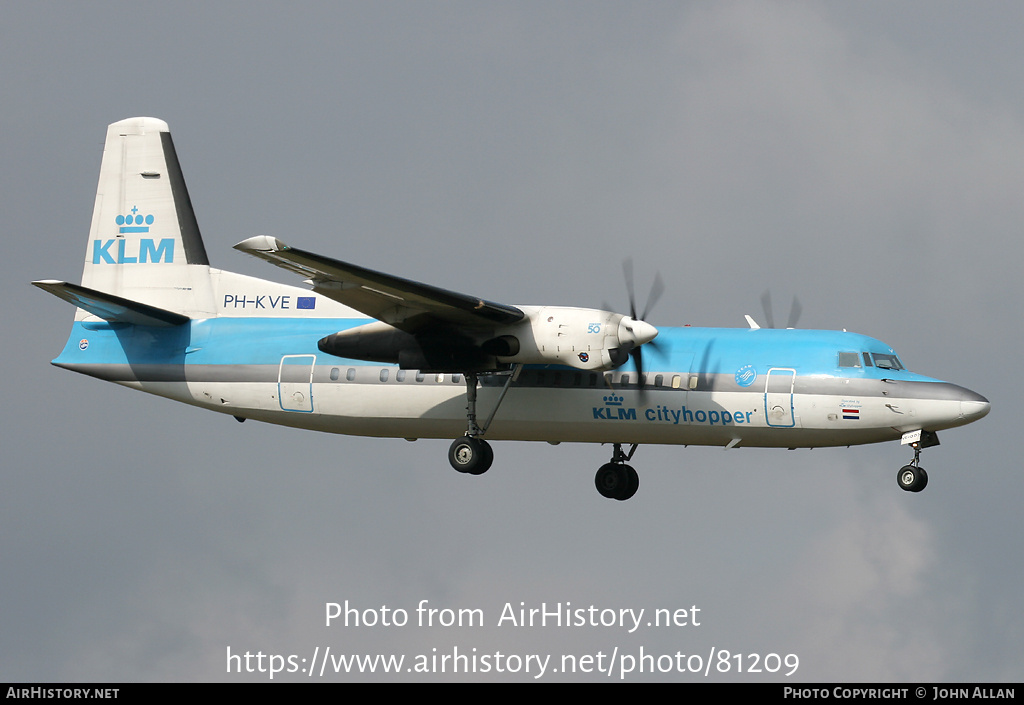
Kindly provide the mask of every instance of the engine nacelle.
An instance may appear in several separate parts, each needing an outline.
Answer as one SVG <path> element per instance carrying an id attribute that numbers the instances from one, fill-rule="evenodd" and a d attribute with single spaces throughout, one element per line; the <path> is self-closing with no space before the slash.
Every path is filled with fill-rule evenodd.
<path id="1" fill-rule="evenodd" d="M 472 338 L 459 331 L 439 329 L 420 335 L 414 335 L 382 322 L 374 322 L 330 335 L 318 340 L 318 348 L 323 352 L 343 358 L 397 364 L 403 369 L 416 369 L 433 372 L 470 372 L 498 370 L 504 367 L 493 354 L 489 354 Z M 501 347 L 503 351 L 511 347 Z"/>
<path id="2" fill-rule="evenodd" d="M 520 307 L 527 316 L 525 320 L 510 326 L 474 329 L 461 326 L 431 327 L 418 334 L 409 333 L 382 322 L 369 323 L 324 337 L 318 343 L 319 350 L 339 357 L 396 364 L 405 369 L 444 372 L 480 372 L 504 369 L 510 364 L 559 364 L 583 370 L 608 370 L 624 364 L 629 358 L 629 352 L 657 336 L 657 328 L 622 314 L 602 310 L 560 307 Z"/>
<path id="3" fill-rule="evenodd" d="M 658 333 L 657 329 L 649 324 L 618 313 L 593 309 L 561 307 L 520 307 L 527 315 L 527 319 L 503 332 L 519 341 L 519 353 L 509 355 L 496 355 L 499 362 L 534 364 L 560 364 L 584 370 L 606 370 L 625 364 L 631 350 L 653 339 Z"/>

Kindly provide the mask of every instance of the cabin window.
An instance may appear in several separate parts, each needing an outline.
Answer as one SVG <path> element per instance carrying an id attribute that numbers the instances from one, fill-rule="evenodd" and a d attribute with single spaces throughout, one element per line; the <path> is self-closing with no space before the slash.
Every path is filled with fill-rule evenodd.
<path id="1" fill-rule="evenodd" d="M 406 377 L 406 370 L 401 370 L 401 369 L 396 372 L 396 382 L 404 382 Z"/>
<path id="2" fill-rule="evenodd" d="M 425 377 L 423 372 L 418 370 L 416 373 L 415 378 L 416 382 L 420 383 L 424 381 Z"/>
<path id="3" fill-rule="evenodd" d="M 582 373 L 576 371 L 573 375 L 573 385 L 578 387 L 582 385 Z"/>
<path id="4" fill-rule="evenodd" d="M 681 375 L 673 375 L 672 379 L 672 383 L 671 385 L 673 389 L 679 389 L 681 385 Z"/>
<path id="5" fill-rule="evenodd" d="M 620 378 L 620 384 L 623 386 L 628 386 L 630 382 L 630 378 L 628 374 L 623 374 Z"/>
<path id="6" fill-rule="evenodd" d="M 858 353 L 846 352 L 839 352 L 839 367 L 856 368 L 861 367 L 861 358 Z"/>
<path id="7" fill-rule="evenodd" d="M 588 386 L 593 387 L 597 386 L 598 375 L 595 373 L 590 373 L 588 380 Z"/>
<path id="8" fill-rule="evenodd" d="M 659 387 L 663 386 L 664 379 L 663 375 L 660 374 L 655 376 L 654 386 Z"/>
<path id="9" fill-rule="evenodd" d="M 331 369 L 330 376 L 331 381 L 337 381 L 340 376 L 340 369 L 335 367 Z"/>
<path id="10" fill-rule="evenodd" d="M 356 372 L 355 368 L 348 368 L 346 374 L 346 380 L 351 382 L 355 380 Z"/>
<path id="11" fill-rule="evenodd" d="M 900 370 L 905 369 L 895 354 L 890 354 L 873 353 L 873 357 L 875 366 L 882 369 Z"/>
<path id="12" fill-rule="evenodd" d="M 379 378 L 380 382 L 387 382 L 389 377 L 389 371 L 386 367 L 380 370 Z"/>
<path id="13" fill-rule="evenodd" d="M 441 384 L 439 383 L 443 383 L 444 379 L 444 374 L 442 373 L 437 373 L 435 378 L 435 382 Z"/>
<path id="14" fill-rule="evenodd" d="M 452 383 L 456 384 L 460 383 L 461 379 L 461 375 L 459 374 L 453 374 L 451 378 Z"/>

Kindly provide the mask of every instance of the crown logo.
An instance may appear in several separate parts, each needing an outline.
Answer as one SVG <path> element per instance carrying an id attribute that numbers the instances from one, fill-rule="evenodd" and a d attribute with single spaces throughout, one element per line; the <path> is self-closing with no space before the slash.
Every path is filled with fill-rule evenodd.
<path id="1" fill-rule="evenodd" d="M 138 214 L 138 208 L 134 205 L 131 210 L 131 214 L 123 215 L 117 215 L 115 221 L 120 228 L 119 232 L 123 234 L 128 233 L 148 233 L 155 219 L 152 214 L 144 215 Z"/>
<path id="2" fill-rule="evenodd" d="M 623 397 L 616 395 L 603 396 L 605 404 L 611 406 L 621 406 L 623 401 Z"/>

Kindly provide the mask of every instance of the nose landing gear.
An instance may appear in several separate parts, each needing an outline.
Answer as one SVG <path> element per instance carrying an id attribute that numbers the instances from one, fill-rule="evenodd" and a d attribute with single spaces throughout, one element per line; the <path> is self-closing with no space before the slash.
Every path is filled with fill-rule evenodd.
<path id="1" fill-rule="evenodd" d="M 914 458 L 910 463 L 899 469 L 897 476 L 897 481 L 902 490 L 912 492 L 921 492 L 928 485 L 928 476 L 925 470 L 920 465 L 920 455 L 923 448 L 938 445 L 939 441 L 936 433 L 927 431 L 918 431 L 904 435 L 910 441 L 909 445 L 914 449 Z"/>

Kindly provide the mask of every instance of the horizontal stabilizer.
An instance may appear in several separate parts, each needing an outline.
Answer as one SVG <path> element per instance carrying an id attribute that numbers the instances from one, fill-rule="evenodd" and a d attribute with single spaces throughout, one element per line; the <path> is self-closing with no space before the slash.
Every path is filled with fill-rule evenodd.
<path id="1" fill-rule="evenodd" d="M 110 322 L 119 322 L 139 325 L 165 327 L 186 323 L 191 319 L 184 315 L 71 283 L 53 280 L 34 281 L 32 284 L 98 317 Z"/>

